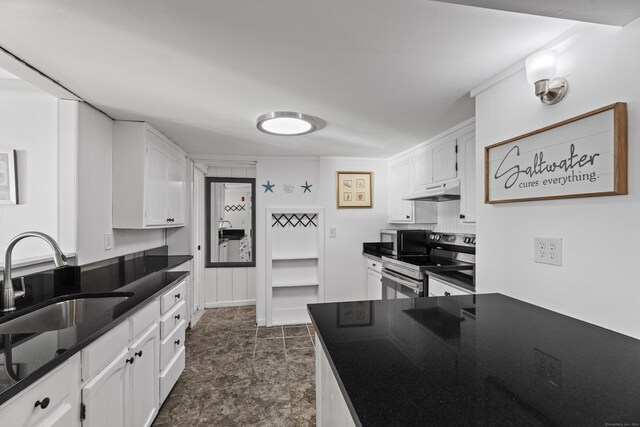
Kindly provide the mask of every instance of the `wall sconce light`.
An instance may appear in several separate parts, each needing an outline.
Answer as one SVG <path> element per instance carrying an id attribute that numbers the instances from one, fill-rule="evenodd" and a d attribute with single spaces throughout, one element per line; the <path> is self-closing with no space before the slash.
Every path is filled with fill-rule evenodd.
<path id="1" fill-rule="evenodd" d="M 536 96 L 540 98 L 541 102 L 546 105 L 556 104 L 564 98 L 568 90 L 568 84 L 567 80 L 561 77 L 556 77 L 558 57 L 557 51 L 545 50 L 533 54 L 526 59 L 526 71 L 528 82 L 534 86 Z"/>

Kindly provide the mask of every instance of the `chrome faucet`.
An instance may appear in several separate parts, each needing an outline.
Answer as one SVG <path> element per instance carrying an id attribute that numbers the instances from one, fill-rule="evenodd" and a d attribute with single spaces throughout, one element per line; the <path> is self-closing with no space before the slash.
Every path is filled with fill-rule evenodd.
<path id="1" fill-rule="evenodd" d="M 4 267 L 4 277 L 2 285 L 2 303 L 1 312 L 10 312 L 15 310 L 15 300 L 25 296 L 25 289 L 23 283 L 22 290 L 14 291 L 11 276 L 11 261 L 13 248 L 18 242 L 28 237 L 36 237 L 45 240 L 51 247 L 54 253 L 53 260 L 56 267 L 67 266 L 67 259 L 54 239 L 45 233 L 30 231 L 18 235 L 11 239 L 5 250 L 4 257 L 5 262 Z"/>

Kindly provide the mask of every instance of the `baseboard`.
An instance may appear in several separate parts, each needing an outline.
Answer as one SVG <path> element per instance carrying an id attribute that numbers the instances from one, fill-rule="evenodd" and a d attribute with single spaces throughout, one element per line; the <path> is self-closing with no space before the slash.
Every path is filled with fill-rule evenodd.
<path id="1" fill-rule="evenodd" d="M 233 301 L 211 302 L 206 302 L 204 306 L 207 308 L 215 308 L 226 307 L 243 306 L 256 305 L 256 300 L 241 300 L 239 301 Z"/>

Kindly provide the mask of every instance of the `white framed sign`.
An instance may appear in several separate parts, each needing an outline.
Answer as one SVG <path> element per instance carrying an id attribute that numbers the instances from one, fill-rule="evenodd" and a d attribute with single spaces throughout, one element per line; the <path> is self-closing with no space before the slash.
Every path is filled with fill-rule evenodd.
<path id="1" fill-rule="evenodd" d="M 0 149 L 0 204 L 18 204 L 17 180 L 16 165 L 16 151 L 12 149 Z"/>
<path id="2" fill-rule="evenodd" d="M 626 103 L 616 103 L 599 109 L 508 140 L 485 147 L 485 203 L 490 204 L 527 201 L 627 194 L 627 114 Z"/>

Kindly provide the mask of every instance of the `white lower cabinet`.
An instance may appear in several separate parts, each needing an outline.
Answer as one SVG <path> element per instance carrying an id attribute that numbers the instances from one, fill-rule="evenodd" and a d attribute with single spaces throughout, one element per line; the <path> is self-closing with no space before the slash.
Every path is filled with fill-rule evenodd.
<path id="1" fill-rule="evenodd" d="M 130 425 L 136 427 L 146 427 L 151 425 L 159 410 L 159 383 L 158 379 L 159 363 L 159 328 L 155 322 L 146 332 L 131 345 L 129 354 L 135 359 L 129 368 L 129 390 L 131 394 L 128 404 Z"/>
<path id="2" fill-rule="evenodd" d="M 159 359 L 159 328 L 156 321 L 149 328 L 133 341 L 131 345 L 122 349 L 114 359 L 101 371 L 84 385 L 82 389 L 83 415 L 83 426 L 94 426 L 115 427 L 120 426 L 145 427 L 150 426 L 159 409 L 159 385 L 158 381 Z"/>
<path id="3" fill-rule="evenodd" d="M 365 255 L 364 257 L 365 263 L 366 282 L 365 291 L 365 299 L 372 300 L 378 300 L 382 299 L 382 277 L 381 273 L 382 269 L 382 263 L 378 260 Z"/>
<path id="4" fill-rule="evenodd" d="M 347 427 L 356 426 L 332 370 L 323 348 L 317 336 L 316 337 L 316 425 L 319 427 Z"/>
<path id="5" fill-rule="evenodd" d="M 127 419 L 128 371 L 127 366 L 129 358 L 129 351 L 125 348 L 100 372 L 82 387 L 82 426 L 87 427 L 122 427 L 127 426 Z"/>
<path id="6" fill-rule="evenodd" d="M 382 274 L 372 269 L 368 269 L 367 274 L 367 299 L 372 300 L 378 300 L 382 299 Z"/>
<path id="7" fill-rule="evenodd" d="M 185 349 L 183 343 L 168 365 L 160 374 L 160 402 L 163 403 L 179 378 L 185 367 Z"/>
<path id="8" fill-rule="evenodd" d="M 80 355 L 77 354 L 10 400 L 0 406 L 0 425 L 15 427 L 43 427 L 48 426 L 63 427 L 75 427 L 80 425 L 79 396 L 77 392 L 80 385 Z"/>
<path id="9" fill-rule="evenodd" d="M 31 427 L 145 427 L 151 426 L 162 404 L 185 368 L 185 349 L 184 345 L 186 322 L 184 318 L 184 281 L 159 298 L 149 303 L 135 314 L 109 331 L 58 367 L 0 407 L 0 426 Z M 161 314 L 163 315 L 165 333 L 161 344 Z M 161 299 L 165 310 L 161 313 Z"/>

